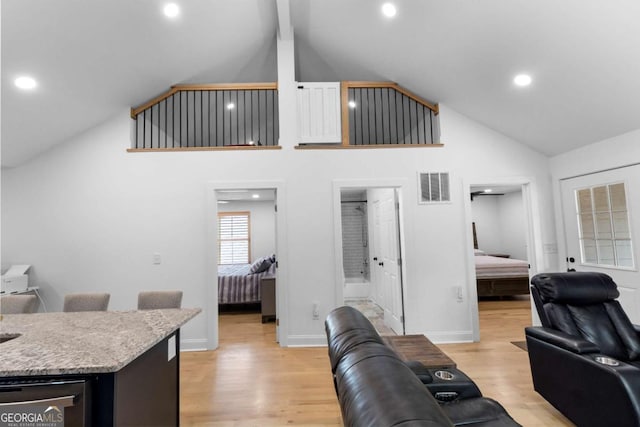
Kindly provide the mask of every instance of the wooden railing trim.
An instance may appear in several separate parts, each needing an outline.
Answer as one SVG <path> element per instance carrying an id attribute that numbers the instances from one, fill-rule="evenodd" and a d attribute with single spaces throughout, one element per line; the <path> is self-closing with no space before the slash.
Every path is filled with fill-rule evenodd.
<path id="1" fill-rule="evenodd" d="M 135 119 L 139 113 L 159 103 L 180 91 L 205 91 L 228 90 L 277 90 L 277 82 L 266 82 L 264 83 L 255 83 L 203 84 L 180 84 L 174 85 L 166 92 L 139 106 L 131 109 L 131 118 Z"/>
<path id="2" fill-rule="evenodd" d="M 225 90 L 273 90 L 277 89 L 277 82 L 267 82 L 263 83 L 239 83 L 217 84 L 178 84 L 171 87 L 180 90 L 194 90 L 198 91 L 200 90 L 204 91 Z"/>
<path id="3" fill-rule="evenodd" d="M 437 115 L 439 112 L 439 108 L 437 104 L 434 104 L 418 96 L 403 88 L 394 82 L 378 82 L 356 81 L 343 81 L 342 84 L 347 86 L 347 88 L 351 87 L 356 88 L 391 88 L 396 90 L 406 96 L 423 105 L 433 111 Z"/>
<path id="4" fill-rule="evenodd" d="M 151 152 L 161 152 L 184 151 L 243 151 L 270 150 L 279 150 L 283 148 L 279 145 L 273 146 L 240 145 L 241 146 L 226 146 L 204 147 L 184 147 L 162 148 L 130 148 L 126 151 L 132 153 Z"/>
<path id="5" fill-rule="evenodd" d="M 341 81 L 341 108 L 342 130 L 342 147 L 351 147 L 350 140 L 349 129 L 348 92 L 349 88 L 386 88 L 393 89 L 404 95 L 434 112 L 434 116 L 439 114 L 439 109 L 437 104 L 433 104 L 412 93 L 393 82 L 381 82 L 359 81 Z M 386 144 L 382 146 L 388 147 L 394 144 Z"/>
<path id="6" fill-rule="evenodd" d="M 342 125 L 341 123 L 342 130 L 341 134 L 342 138 L 342 146 L 348 146 L 350 141 L 349 128 L 348 124 L 349 122 L 348 94 L 349 87 L 344 81 L 341 85 L 341 115 Z"/>
<path id="7" fill-rule="evenodd" d="M 440 143 L 434 143 L 430 144 L 383 144 L 361 145 L 326 144 L 320 144 L 296 145 L 293 149 L 302 150 L 331 150 L 354 149 L 366 149 L 411 148 L 425 148 L 444 147 L 444 144 Z"/>
<path id="8" fill-rule="evenodd" d="M 179 91 L 173 87 L 171 89 L 164 93 L 137 107 L 131 109 L 131 118 L 136 119 L 138 114 L 154 105 L 159 103 L 173 95 Z"/>

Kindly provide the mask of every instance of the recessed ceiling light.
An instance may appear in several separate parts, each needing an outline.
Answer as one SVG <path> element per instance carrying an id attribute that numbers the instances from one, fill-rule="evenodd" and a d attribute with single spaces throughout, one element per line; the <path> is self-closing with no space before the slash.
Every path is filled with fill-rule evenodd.
<path id="1" fill-rule="evenodd" d="M 393 17 L 396 15 L 397 11 L 395 5 L 391 3 L 384 3 L 382 7 L 382 11 L 385 16 L 389 17 Z"/>
<path id="2" fill-rule="evenodd" d="M 356 102 L 352 100 L 351 99 L 348 103 L 348 106 L 353 109 L 354 108 L 356 108 Z"/>
<path id="3" fill-rule="evenodd" d="M 252 198 L 256 199 L 260 198 L 260 195 L 258 194 L 252 194 Z"/>
<path id="4" fill-rule="evenodd" d="M 169 3 L 164 6 L 163 12 L 166 16 L 170 18 L 174 18 L 178 16 L 180 12 L 180 9 L 178 5 L 174 3 Z"/>
<path id="5" fill-rule="evenodd" d="M 532 80 L 531 76 L 530 76 L 526 74 L 519 74 L 513 80 L 516 85 L 522 87 L 527 86 L 531 84 Z"/>
<path id="6" fill-rule="evenodd" d="M 484 192 L 487 193 L 491 193 L 493 190 L 489 188 L 487 189 L 485 189 Z"/>
<path id="7" fill-rule="evenodd" d="M 231 103 L 227 104 L 226 108 L 229 110 L 231 110 L 235 108 L 235 104 L 234 103 Z"/>
<path id="8" fill-rule="evenodd" d="M 31 90 L 36 88 L 37 86 L 37 82 L 32 77 L 26 76 L 21 76 L 17 78 L 16 78 L 14 82 L 15 86 L 19 88 L 25 90 Z"/>

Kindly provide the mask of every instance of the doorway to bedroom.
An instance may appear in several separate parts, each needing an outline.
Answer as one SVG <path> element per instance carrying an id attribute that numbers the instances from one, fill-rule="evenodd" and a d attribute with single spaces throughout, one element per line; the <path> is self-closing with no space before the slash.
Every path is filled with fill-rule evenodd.
<path id="1" fill-rule="evenodd" d="M 526 310 L 531 317 L 531 305 L 529 293 L 529 285 L 532 263 L 535 259 L 532 242 L 533 234 L 531 219 L 531 202 L 528 184 L 512 183 L 500 184 L 474 184 L 469 186 L 470 215 L 473 246 L 473 274 L 478 311 L 495 310 Z M 483 325 L 479 324 L 479 335 Z"/>
<path id="2" fill-rule="evenodd" d="M 217 287 L 218 322 L 220 339 L 224 339 L 226 335 L 235 335 L 248 323 L 261 324 L 262 337 L 276 337 L 277 306 L 276 302 L 277 232 L 277 190 L 273 188 L 230 188 L 215 190 L 217 214 L 213 219 L 216 223 Z"/>

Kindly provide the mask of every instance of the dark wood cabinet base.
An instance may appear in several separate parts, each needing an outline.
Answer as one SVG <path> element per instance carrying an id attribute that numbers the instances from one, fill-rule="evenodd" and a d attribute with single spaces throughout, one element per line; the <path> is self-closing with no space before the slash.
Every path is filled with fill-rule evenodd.
<path id="1" fill-rule="evenodd" d="M 511 278 L 508 277 L 504 278 L 495 278 L 477 279 L 477 297 L 501 296 L 522 295 L 529 294 L 529 278 L 525 277 Z"/>
<path id="2" fill-rule="evenodd" d="M 95 426 L 179 426 L 179 330 L 164 339 L 118 372 L 97 375 L 94 391 L 93 420 Z"/>

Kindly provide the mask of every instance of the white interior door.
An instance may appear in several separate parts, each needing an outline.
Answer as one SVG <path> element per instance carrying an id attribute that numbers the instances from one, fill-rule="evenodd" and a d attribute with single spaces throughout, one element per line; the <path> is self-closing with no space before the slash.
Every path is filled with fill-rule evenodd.
<path id="1" fill-rule="evenodd" d="M 380 200 L 380 248 L 379 265 L 382 276 L 382 284 L 384 296 L 384 323 L 399 335 L 404 335 L 403 320 L 402 279 L 400 265 L 398 210 L 395 190 L 388 190 Z"/>
<path id="2" fill-rule="evenodd" d="M 640 241 L 638 215 L 640 211 L 640 165 L 636 165 L 564 180 L 561 184 L 562 207 L 565 225 L 566 259 L 568 270 L 602 272 L 611 276 L 618 286 L 620 294 L 619 301 L 633 322 L 640 323 L 640 274 L 638 270 L 639 255 L 638 248 Z"/>
<path id="3" fill-rule="evenodd" d="M 372 203 L 373 222 L 373 226 L 369 227 L 372 236 L 373 250 L 371 254 L 372 258 L 370 273 L 371 274 L 372 292 L 372 300 L 381 307 L 385 306 L 382 282 L 382 275 L 379 266 L 381 255 L 381 244 L 380 240 L 381 236 L 380 229 L 380 201 L 375 199 Z"/>

